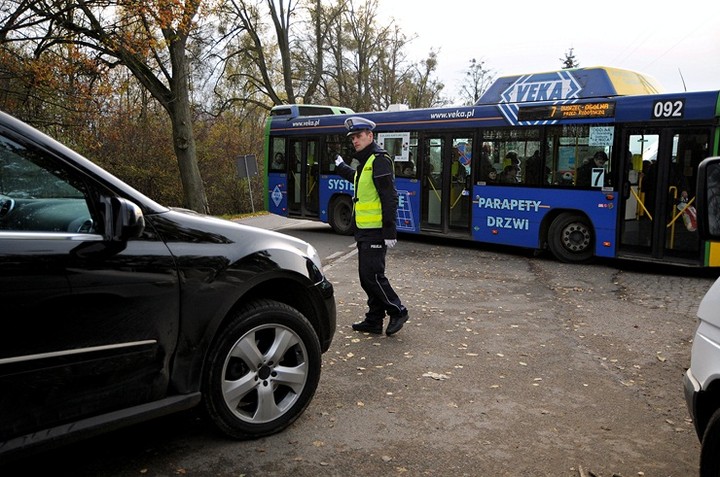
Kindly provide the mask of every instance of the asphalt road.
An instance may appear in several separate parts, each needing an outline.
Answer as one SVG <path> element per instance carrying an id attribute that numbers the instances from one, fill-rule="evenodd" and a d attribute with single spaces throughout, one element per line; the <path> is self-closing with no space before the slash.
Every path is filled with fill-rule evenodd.
<path id="1" fill-rule="evenodd" d="M 649 268 L 614 262 L 577 266 L 516 250 L 503 250 L 436 241 L 403 239 L 389 252 L 387 274 L 412 316 L 400 333 L 390 338 L 353 333 L 349 324 L 362 318 L 366 299 L 358 283 L 352 239 L 329 234 L 328 228 L 271 217 L 251 219 L 251 223 L 305 238 L 315 245 L 325 259 L 326 272 L 336 288 L 339 327 L 332 347 L 324 357 L 323 373 L 317 394 L 304 415 L 284 433 L 255 441 L 235 442 L 220 437 L 192 412 L 165 418 L 53 451 L 18 463 L 8 475 L 144 476 L 438 476 L 697 476 L 699 445 L 687 413 L 682 392 L 682 376 L 689 363 L 697 305 L 714 278 L 688 269 Z"/>

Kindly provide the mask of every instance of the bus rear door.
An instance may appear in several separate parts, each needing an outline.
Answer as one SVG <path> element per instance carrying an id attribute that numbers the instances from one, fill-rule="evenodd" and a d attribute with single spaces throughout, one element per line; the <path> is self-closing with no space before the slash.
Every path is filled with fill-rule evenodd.
<path id="1" fill-rule="evenodd" d="M 690 219 L 695 203 L 695 183 L 698 163 L 708 155 L 709 131 L 705 129 L 647 128 L 643 129 L 627 129 L 623 135 L 627 162 L 622 196 L 623 208 L 618 255 L 635 258 L 639 256 L 671 262 L 693 264 L 702 264 L 703 258 L 700 248 L 700 240 Z"/>

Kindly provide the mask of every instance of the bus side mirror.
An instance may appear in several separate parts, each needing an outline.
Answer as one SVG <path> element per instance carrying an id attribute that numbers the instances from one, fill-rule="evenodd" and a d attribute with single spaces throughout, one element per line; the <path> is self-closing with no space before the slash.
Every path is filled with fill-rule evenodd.
<path id="1" fill-rule="evenodd" d="M 698 229 L 701 239 L 708 240 L 720 241 L 720 157 L 709 157 L 701 162 L 698 169 L 697 184 L 697 197 Z"/>

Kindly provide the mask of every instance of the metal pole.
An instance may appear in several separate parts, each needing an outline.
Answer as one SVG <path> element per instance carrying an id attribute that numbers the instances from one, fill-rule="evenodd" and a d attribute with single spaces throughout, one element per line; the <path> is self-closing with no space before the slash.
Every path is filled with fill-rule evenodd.
<path id="1" fill-rule="evenodd" d="M 246 176 L 248 180 L 249 193 L 251 202 L 252 213 L 254 213 L 254 205 L 252 193 L 252 188 L 250 174 L 249 175 L 248 160 L 249 156 L 245 154 L 244 159 L 244 163 L 246 171 Z"/>

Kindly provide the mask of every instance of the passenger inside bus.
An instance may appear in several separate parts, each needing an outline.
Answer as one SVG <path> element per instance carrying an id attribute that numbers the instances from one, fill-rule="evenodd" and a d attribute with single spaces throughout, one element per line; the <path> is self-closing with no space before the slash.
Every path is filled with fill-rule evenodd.
<path id="1" fill-rule="evenodd" d="M 608 158 L 607 154 L 603 151 L 597 151 L 590 160 L 585 161 L 581 166 L 577 168 L 576 175 L 576 185 L 585 187 L 596 186 L 602 186 L 605 184 L 592 184 L 592 173 L 593 169 L 604 169 L 605 163 L 607 162 Z"/>
<path id="2" fill-rule="evenodd" d="M 673 156 L 672 160 L 670 185 L 675 186 L 677 195 L 673 198 L 677 201 L 687 202 L 689 197 L 688 190 L 688 182 L 681 164 L 679 164 L 677 156 Z"/>
<path id="3" fill-rule="evenodd" d="M 528 157 L 525 163 L 525 183 L 529 185 L 541 185 L 549 183 L 548 178 L 551 169 L 543 166 L 542 158 L 541 158 L 539 150 L 535 150 L 532 156 Z"/>
<path id="4" fill-rule="evenodd" d="M 503 174 L 501 174 L 499 182 L 506 184 L 518 184 L 518 176 L 519 168 L 515 165 L 511 164 L 504 167 Z"/>
<path id="5" fill-rule="evenodd" d="M 648 218 L 648 212 L 651 216 L 654 212 L 656 188 L 656 166 L 655 161 L 645 160 L 643 163 L 643 173 L 641 183 L 641 189 L 644 209 L 641 215 L 643 217 Z"/>
<path id="6" fill-rule="evenodd" d="M 402 172 L 404 176 L 409 177 L 413 177 L 415 172 L 414 164 L 411 158 L 404 166 Z"/>
<path id="7" fill-rule="evenodd" d="M 285 166 L 284 154 L 281 152 L 277 152 L 274 156 L 271 165 L 271 169 L 274 170 L 283 170 Z"/>
<path id="8" fill-rule="evenodd" d="M 412 152 L 409 152 L 408 159 L 407 161 L 395 161 L 395 175 L 398 177 L 402 177 L 411 178 L 415 176 L 415 165 L 414 165 Z"/>
<path id="9" fill-rule="evenodd" d="M 519 176 L 521 163 L 517 152 L 512 150 L 506 153 L 505 158 L 503 162 L 503 171 L 500 182 L 505 183 L 517 183 L 521 181 Z M 509 175 L 512 171 L 515 175 L 512 179 Z M 512 169 L 508 168 L 512 165 Z"/>
<path id="10" fill-rule="evenodd" d="M 452 173 L 454 182 L 465 184 L 467 176 L 467 169 L 463 163 L 463 153 L 457 148 L 453 150 L 454 155 L 454 159 L 452 164 L 451 173 Z"/>
<path id="11" fill-rule="evenodd" d="M 497 172 L 494 168 L 491 160 L 492 154 L 492 147 L 490 143 L 484 143 L 481 152 L 479 159 L 479 167 L 476 168 L 479 170 L 478 176 L 480 181 L 491 182 L 495 182 L 497 177 Z"/>

